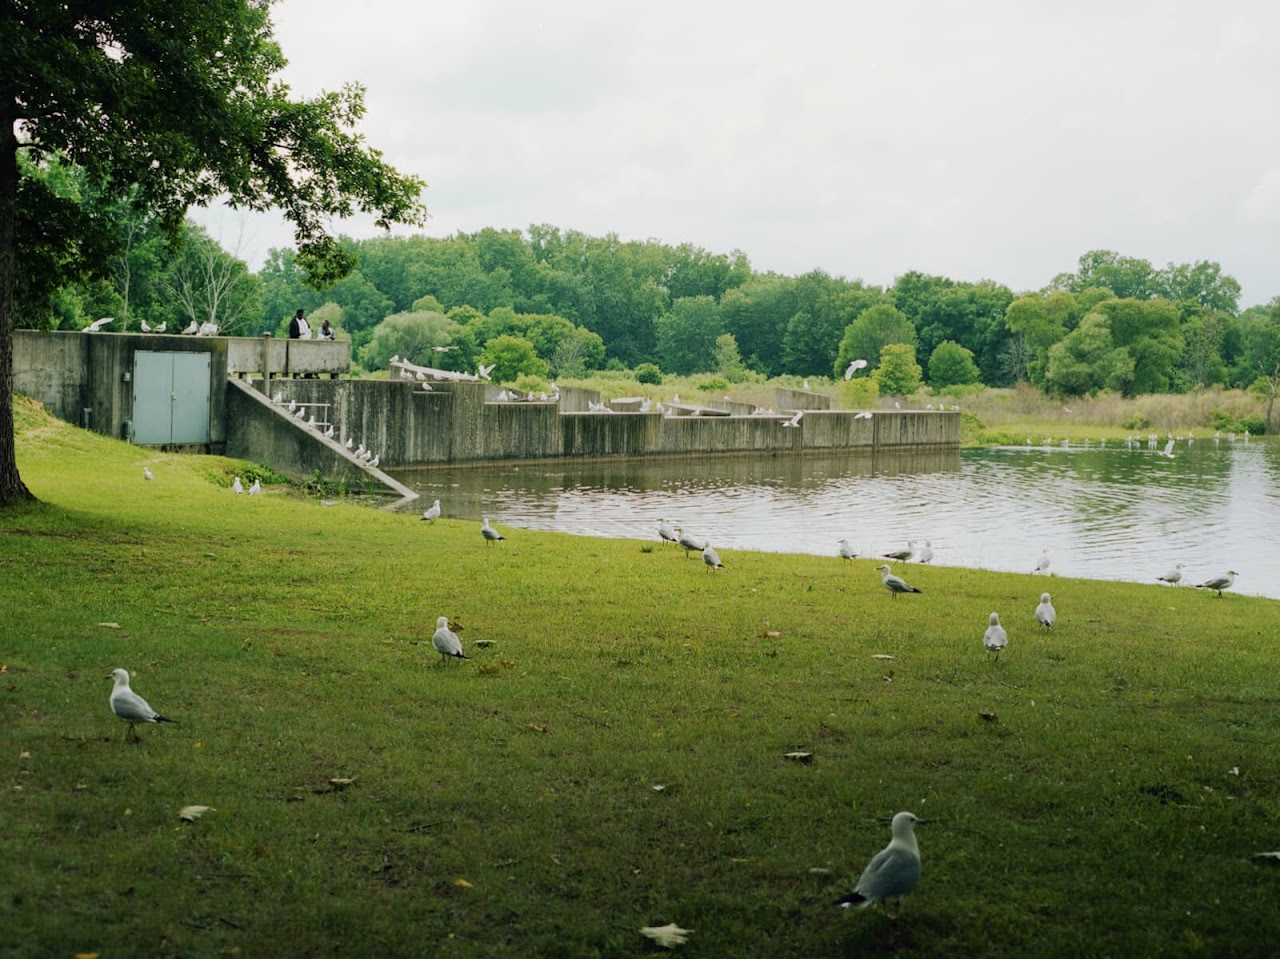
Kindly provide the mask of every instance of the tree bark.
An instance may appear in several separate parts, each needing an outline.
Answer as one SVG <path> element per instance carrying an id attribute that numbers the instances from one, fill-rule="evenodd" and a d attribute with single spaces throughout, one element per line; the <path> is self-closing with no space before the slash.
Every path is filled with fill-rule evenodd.
<path id="1" fill-rule="evenodd" d="M 13 343 L 16 203 L 18 178 L 14 104 L 12 96 L 7 90 L 0 93 L 0 507 L 35 499 L 23 482 L 17 468 L 13 408 Z"/>

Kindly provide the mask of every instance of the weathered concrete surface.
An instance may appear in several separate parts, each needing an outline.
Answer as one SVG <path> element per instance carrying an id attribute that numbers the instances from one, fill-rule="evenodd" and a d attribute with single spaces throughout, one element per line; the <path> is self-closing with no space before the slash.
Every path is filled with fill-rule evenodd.
<path id="1" fill-rule="evenodd" d="M 404 497 L 416 497 L 415 493 L 377 468 L 372 468 L 359 460 L 338 441 L 326 438 L 321 431 L 305 424 L 304 420 L 290 414 L 285 406 L 273 404 L 250 384 L 232 378 L 227 383 L 227 410 L 229 425 L 225 455 L 269 465 L 271 469 L 299 482 L 304 482 L 318 475 L 331 482 L 343 482 L 355 487 L 374 482 Z"/>
<path id="2" fill-rule="evenodd" d="M 329 340 L 293 340 L 286 338 L 265 337 L 259 338 L 237 337 L 228 339 L 228 374 L 235 375 L 269 372 L 271 376 L 293 376 L 307 374 L 336 376 L 350 372 L 351 346 L 349 341 Z"/>
<path id="3" fill-rule="evenodd" d="M 830 410 L 831 400 L 829 395 L 804 390 L 781 387 L 776 387 L 775 392 L 775 408 L 780 411 L 785 410 L 795 411 L 802 410 Z"/>

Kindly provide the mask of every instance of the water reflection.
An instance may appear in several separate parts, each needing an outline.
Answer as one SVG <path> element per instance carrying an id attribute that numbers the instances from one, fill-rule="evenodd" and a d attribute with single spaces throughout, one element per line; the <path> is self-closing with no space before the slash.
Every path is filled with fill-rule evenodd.
<path id="1" fill-rule="evenodd" d="M 1186 562 L 1188 578 L 1197 581 L 1230 568 L 1241 572 L 1236 591 L 1280 597 L 1280 447 L 1259 442 L 1217 447 L 1205 441 L 1179 445 L 1172 460 L 1144 447 L 1070 449 L 1037 447 L 898 453 L 568 461 L 396 472 L 397 479 L 420 491 L 426 502 L 440 497 L 447 516 L 476 518 L 487 512 L 496 524 L 607 537 L 653 538 L 657 519 L 662 516 L 725 550 L 746 549 L 835 555 L 837 538 L 846 537 L 861 554 L 875 555 L 913 539 L 931 539 L 940 564 L 1029 572 L 1045 546 L 1052 550 L 1054 571 L 1065 576 L 1149 581 L 1176 562 Z"/>

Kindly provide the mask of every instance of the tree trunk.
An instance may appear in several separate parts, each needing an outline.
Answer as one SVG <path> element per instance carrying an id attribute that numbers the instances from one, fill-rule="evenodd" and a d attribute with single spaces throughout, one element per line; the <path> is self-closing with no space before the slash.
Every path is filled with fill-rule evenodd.
<path id="1" fill-rule="evenodd" d="M 34 498 L 21 479 L 16 462 L 13 408 L 13 344 L 16 198 L 18 178 L 14 107 L 12 96 L 0 93 L 0 211 L 0 508 L 21 501 L 28 501 Z"/>

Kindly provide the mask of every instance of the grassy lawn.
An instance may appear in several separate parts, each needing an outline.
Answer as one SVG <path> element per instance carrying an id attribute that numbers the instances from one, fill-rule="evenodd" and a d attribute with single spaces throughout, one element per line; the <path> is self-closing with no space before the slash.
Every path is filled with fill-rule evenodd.
<path id="1" fill-rule="evenodd" d="M 920 955 L 1065 956 L 1273 955 L 1280 946 L 1280 864 L 1251 857 L 1280 847 L 1280 603 L 1229 593 L 913 566 L 899 571 L 924 594 L 890 598 L 870 561 L 723 551 L 723 574 L 650 540 L 608 541 L 503 528 L 508 541 L 487 548 L 473 520 L 427 522 L 342 501 L 330 505 L 270 486 L 265 497 L 236 497 L 227 487 L 242 463 L 138 450 L 47 419 L 20 403 L 19 467 L 41 504 L 0 513 L 0 956 L 630 956 L 663 953 L 637 930 L 673 922 L 694 932 L 678 952 L 689 957 Z M 833 907 L 889 836 L 888 817 L 902 809 L 917 813 L 924 876 L 899 917 Z M 140 728 L 136 745 L 107 707 L 111 669 L 131 669 L 136 691 L 179 725 Z M 429 638 L 439 614 L 457 620 L 470 661 L 440 665 Z M 1000 611 L 1011 645 L 995 664 L 980 644 L 990 611 Z M 1040 634 L 1031 615 L 1043 589 L 1052 591 L 1060 625 Z M 214 807 L 194 823 L 177 818 L 189 803 Z"/>

